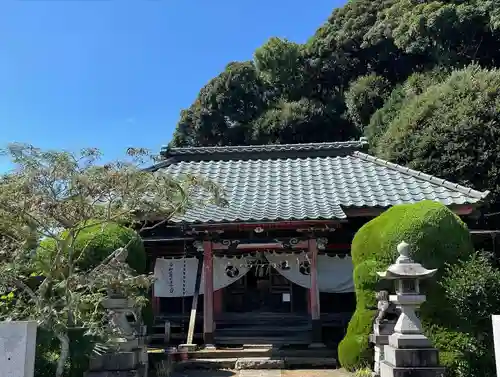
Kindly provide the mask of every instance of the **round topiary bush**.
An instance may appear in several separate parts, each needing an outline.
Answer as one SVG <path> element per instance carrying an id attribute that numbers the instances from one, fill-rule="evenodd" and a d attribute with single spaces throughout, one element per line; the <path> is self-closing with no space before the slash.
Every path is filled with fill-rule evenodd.
<path id="1" fill-rule="evenodd" d="M 354 280 L 357 304 L 355 312 L 348 326 L 347 333 L 338 348 L 338 354 L 341 365 L 351 371 L 371 365 L 372 355 L 368 340 L 372 327 L 376 307 L 375 292 L 381 288 L 379 278 L 376 272 L 384 270 L 397 259 L 397 246 L 402 240 L 410 244 L 414 260 L 430 269 L 439 268 L 435 279 L 440 280 L 445 271 L 445 264 L 452 264 L 473 254 L 473 247 L 468 229 L 459 217 L 442 204 L 431 201 L 424 201 L 414 204 L 394 206 L 362 227 L 356 234 L 352 243 L 352 257 L 354 268 Z M 454 328 L 458 321 L 451 305 L 447 305 L 444 289 L 434 281 L 422 284 L 422 289 L 427 295 L 427 302 L 422 305 L 421 316 L 423 323 L 438 326 L 446 331 Z M 431 339 L 436 340 L 435 345 L 443 351 L 448 351 L 446 345 L 433 338 L 433 333 L 428 333 Z M 431 289 L 425 289 L 430 285 Z"/>
<path id="2" fill-rule="evenodd" d="M 79 233 L 74 243 L 75 257 L 79 259 L 77 263 L 77 268 L 83 271 L 90 270 L 98 265 L 115 250 L 130 243 L 127 249 L 128 253 L 127 261 L 129 265 L 139 273 L 144 273 L 146 266 L 146 255 L 143 243 L 139 235 L 133 230 L 115 223 L 109 223 L 105 224 L 97 224 L 86 228 Z M 54 239 L 45 239 L 41 243 L 37 251 L 37 261 L 41 271 L 43 273 L 45 266 L 50 265 L 56 249 Z"/>

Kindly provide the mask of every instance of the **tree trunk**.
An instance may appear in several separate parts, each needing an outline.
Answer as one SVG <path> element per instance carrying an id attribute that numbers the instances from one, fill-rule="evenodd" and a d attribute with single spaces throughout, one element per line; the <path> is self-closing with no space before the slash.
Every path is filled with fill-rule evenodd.
<path id="1" fill-rule="evenodd" d="M 67 358 L 68 360 L 69 352 L 69 338 L 67 334 L 58 334 L 57 336 L 60 341 L 61 345 L 60 346 L 60 356 L 57 365 L 56 373 L 56 377 L 62 377 L 64 373 L 64 369 Z"/>

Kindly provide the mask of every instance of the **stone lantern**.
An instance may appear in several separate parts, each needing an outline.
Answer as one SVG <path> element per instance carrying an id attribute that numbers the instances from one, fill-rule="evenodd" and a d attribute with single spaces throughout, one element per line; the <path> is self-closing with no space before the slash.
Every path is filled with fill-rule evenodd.
<path id="1" fill-rule="evenodd" d="M 410 246 L 402 241 L 397 247 L 399 256 L 394 264 L 388 267 L 386 271 L 377 273 L 381 278 L 396 281 L 396 295 L 389 295 L 389 300 L 399 308 L 401 312 L 394 327 L 394 333 L 388 337 L 388 345 L 384 345 L 384 359 L 380 365 L 380 377 L 396 376 L 400 377 L 409 376 L 440 376 L 444 374 L 444 368 L 439 366 L 438 351 L 433 348 L 428 338 L 423 333 L 421 323 L 415 312 L 426 299 L 425 295 L 420 293 L 420 281 L 431 277 L 436 273 L 437 269 L 429 270 L 412 260 Z"/>

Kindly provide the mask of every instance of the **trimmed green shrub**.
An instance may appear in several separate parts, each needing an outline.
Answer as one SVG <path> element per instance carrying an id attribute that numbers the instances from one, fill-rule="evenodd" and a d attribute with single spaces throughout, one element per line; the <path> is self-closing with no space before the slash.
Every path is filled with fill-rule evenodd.
<path id="1" fill-rule="evenodd" d="M 146 266 L 146 255 L 143 243 L 138 234 L 133 230 L 114 223 L 109 223 L 103 225 L 97 224 L 84 229 L 77 236 L 74 247 L 75 251 L 75 258 L 79 258 L 83 250 L 85 252 L 78 261 L 76 266 L 81 270 L 86 271 L 94 268 L 113 252 L 117 249 L 126 245 L 131 241 L 128 250 L 127 263 L 139 273 L 144 273 Z M 37 251 L 37 264 L 42 273 L 50 264 L 55 252 L 55 241 L 52 239 L 44 239 Z"/>
<path id="2" fill-rule="evenodd" d="M 469 232 L 465 224 L 455 214 L 442 204 L 431 201 L 424 201 L 414 204 L 395 206 L 363 226 L 356 234 L 352 243 L 352 257 L 354 268 L 354 281 L 356 292 L 356 310 L 348 326 L 347 333 L 338 348 L 339 360 L 342 366 L 351 371 L 371 365 L 372 355 L 368 341 L 375 312 L 372 308 L 376 307 L 375 292 L 382 287 L 376 272 L 385 270 L 397 257 L 397 246 L 402 240 L 411 245 L 413 258 L 428 268 L 439 268 L 436 278 L 439 282 L 445 270 L 445 264 L 453 265 L 461 259 L 465 259 L 474 252 Z M 422 321 L 441 327 L 446 331 L 455 327 L 459 322 L 451 305 L 447 305 L 444 289 L 433 281 L 422 284 L 422 289 L 427 295 L 427 302 L 422 305 L 421 312 Z M 454 351 L 443 344 L 441 351 Z M 430 340 L 435 340 L 434 334 L 429 332 Z"/>
<path id="3" fill-rule="evenodd" d="M 126 245 L 131 241 L 128 250 L 127 263 L 139 273 L 145 273 L 146 269 L 146 255 L 143 243 L 139 235 L 132 229 L 113 223 L 108 223 L 103 226 L 99 225 L 91 226 L 80 232 L 75 242 L 75 257 L 78 258 L 85 247 L 84 254 L 78 262 L 77 267 L 81 270 L 85 271 L 94 268 L 113 252 L 117 249 Z M 43 271 L 50 266 L 53 257 L 55 252 L 55 241 L 52 239 L 44 239 L 37 251 L 36 264 L 38 268 L 38 272 L 43 275 Z M 143 308 L 142 313 L 144 323 L 149 327 L 153 325 L 153 319 L 152 304 L 150 303 Z"/>

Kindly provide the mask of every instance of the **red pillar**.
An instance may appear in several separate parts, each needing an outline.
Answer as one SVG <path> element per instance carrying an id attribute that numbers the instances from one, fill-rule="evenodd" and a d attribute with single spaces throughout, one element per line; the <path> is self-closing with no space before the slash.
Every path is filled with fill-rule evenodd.
<path id="1" fill-rule="evenodd" d="M 223 310 L 223 289 L 220 289 L 214 292 L 214 311 L 215 319 L 216 319 L 218 315 L 222 314 Z"/>
<path id="2" fill-rule="evenodd" d="M 212 241 L 203 241 L 204 256 L 203 260 L 204 276 L 204 301 L 203 326 L 204 342 L 206 347 L 213 347 L 214 341 L 214 304 L 213 277 L 213 266 Z"/>
<path id="3" fill-rule="evenodd" d="M 316 239 L 310 239 L 308 245 L 308 253 L 310 260 L 310 274 L 311 278 L 310 299 L 310 312 L 312 324 L 312 338 L 313 344 L 322 344 L 322 329 L 320 317 L 320 309 L 319 290 L 317 278 L 317 263 L 318 247 Z"/>

